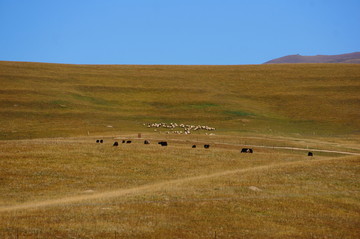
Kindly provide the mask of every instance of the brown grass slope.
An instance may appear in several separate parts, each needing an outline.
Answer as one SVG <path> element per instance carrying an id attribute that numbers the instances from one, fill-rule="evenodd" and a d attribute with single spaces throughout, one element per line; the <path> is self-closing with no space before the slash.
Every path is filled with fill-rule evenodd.
<path id="1" fill-rule="evenodd" d="M 173 122 L 189 124 L 204 124 L 218 128 L 216 133 L 252 133 L 283 135 L 358 135 L 360 110 L 360 66 L 351 64 L 311 64 L 227 66 L 149 66 L 115 65 L 71 65 L 13 62 L 0 62 L 0 139 L 9 139 L 51 137 L 102 134 L 114 134 L 118 132 L 139 132 L 148 130 L 141 125 L 146 122 Z"/>

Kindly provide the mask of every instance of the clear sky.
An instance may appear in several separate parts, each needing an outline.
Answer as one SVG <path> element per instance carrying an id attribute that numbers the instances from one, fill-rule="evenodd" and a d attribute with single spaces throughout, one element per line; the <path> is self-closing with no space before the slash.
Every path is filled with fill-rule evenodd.
<path id="1" fill-rule="evenodd" d="M 360 51 L 360 0 L 0 0 L 0 60 L 84 64 L 175 64 L 188 65 L 197 64 L 214 65 L 259 64 L 277 57 L 293 54 L 310 55 L 323 54 L 327 55 L 348 53 Z"/>

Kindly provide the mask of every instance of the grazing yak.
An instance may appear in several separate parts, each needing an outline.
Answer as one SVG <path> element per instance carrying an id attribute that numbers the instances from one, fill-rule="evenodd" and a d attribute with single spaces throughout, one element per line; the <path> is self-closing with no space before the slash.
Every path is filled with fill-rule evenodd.
<path id="1" fill-rule="evenodd" d="M 192 145 L 192 148 L 196 148 L 196 145 Z"/>
<path id="2" fill-rule="evenodd" d="M 116 140 L 113 144 L 113 146 L 118 146 L 119 145 L 117 141 Z"/>
<path id="3" fill-rule="evenodd" d="M 145 139 L 144 144 L 150 144 L 150 143 L 147 139 L 146 141 Z"/>
<path id="4" fill-rule="evenodd" d="M 103 140 L 101 138 L 100 143 L 103 143 Z"/>
<path id="5" fill-rule="evenodd" d="M 99 143 L 100 141 L 101 140 L 96 140 L 96 143 Z"/>
<path id="6" fill-rule="evenodd" d="M 124 140 L 122 140 L 123 145 L 125 143 L 127 142 Z"/>
<path id="7" fill-rule="evenodd" d="M 242 148 L 241 153 L 253 153 L 253 149 L 249 148 Z"/>
<path id="8" fill-rule="evenodd" d="M 204 147 L 206 149 L 207 149 L 211 146 L 209 144 L 205 144 Z"/>
<path id="9" fill-rule="evenodd" d="M 312 152 L 308 152 L 308 156 L 313 156 L 313 153 Z"/>
<path id="10" fill-rule="evenodd" d="M 167 146 L 168 145 L 166 141 L 162 141 L 157 143 L 160 144 L 162 146 Z"/>
<path id="11" fill-rule="evenodd" d="M 133 142 L 131 140 L 127 140 L 126 143 L 127 144 L 129 144 Z"/>

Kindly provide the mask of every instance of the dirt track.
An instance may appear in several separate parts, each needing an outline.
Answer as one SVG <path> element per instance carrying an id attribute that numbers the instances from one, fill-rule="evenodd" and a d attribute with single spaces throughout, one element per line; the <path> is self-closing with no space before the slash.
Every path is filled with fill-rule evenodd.
<path id="1" fill-rule="evenodd" d="M 151 140 L 156 142 L 159 141 L 167 141 L 175 143 L 184 144 L 206 144 L 211 143 L 214 147 L 225 148 L 241 149 L 243 147 L 263 148 L 268 149 L 293 150 L 291 151 L 308 151 L 317 152 L 332 153 L 346 155 L 351 155 L 360 156 L 360 153 L 344 151 L 334 150 L 319 149 L 313 148 L 304 148 L 284 146 L 270 146 L 264 145 L 242 144 L 227 143 L 221 142 L 211 141 L 209 142 L 193 140 L 169 139 L 162 139 L 158 138 L 146 137 L 147 140 Z M 136 138 L 132 135 L 124 135 L 120 137 L 103 136 L 91 137 L 94 138 L 106 138 L 109 140 L 130 139 L 134 141 L 142 141 L 146 138 Z M 79 137 L 72 138 L 53 138 L 35 139 L 31 141 L 37 141 L 41 142 L 45 140 L 49 141 L 55 140 L 56 142 L 63 141 L 77 143 L 79 142 Z M 85 143 L 89 142 L 83 139 L 89 139 L 86 137 L 80 139 Z M 26 141 L 28 140 L 23 140 Z"/>
<path id="2" fill-rule="evenodd" d="M 233 146 L 234 148 L 241 149 L 241 147 L 265 148 L 268 149 L 281 149 L 285 150 L 302 151 L 320 152 L 329 153 L 333 153 L 347 155 L 351 155 L 360 156 L 360 153 L 350 152 L 345 151 L 329 150 L 322 149 L 306 148 L 293 147 L 281 146 L 274 146 L 258 145 L 242 144 L 222 143 L 216 142 L 212 142 L 214 146 L 222 148 L 228 146 Z M 168 139 L 167 141 L 175 143 L 200 144 L 206 144 L 210 142 L 197 141 L 191 140 L 192 141 L 187 140 L 183 140 L 175 139 L 177 140 L 172 139 Z M 157 141 L 161 141 L 161 140 L 153 138 L 146 138 L 148 139 Z M 142 139 L 131 139 L 134 140 L 144 140 Z M 115 138 L 118 139 L 120 138 Z"/>
<path id="3" fill-rule="evenodd" d="M 292 162 L 281 163 L 242 169 L 231 170 L 213 173 L 212 174 L 202 175 L 185 178 L 177 179 L 161 182 L 146 185 L 125 189 L 121 189 L 112 191 L 97 193 L 86 195 L 72 196 L 59 199 L 48 200 L 44 201 L 32 202 L 16 205 L 4 207 L 0 207 L 0 213 L 15 211 L 19 210 L 34 209 L 42 208 L 52 206 L 63 205 L 75 203 L 90 200 L 99 200 L 112 198 L 117 197 L 121 197 L 131 195 L 137 195 L 149 192 L 153 192 L 158 191 L 164 189 L 168 190 L 175 186 L 194 181 L 201 180 L 229 175 L 233 174 L 255 172 L 259 171 L 279 168 L 284 167 L 304 165 L 308 165 L 326 161 L 337 160 L 342 160 L 338 158 L 335 159 L 333 158 L 331 159 L 311 160 Z"/>

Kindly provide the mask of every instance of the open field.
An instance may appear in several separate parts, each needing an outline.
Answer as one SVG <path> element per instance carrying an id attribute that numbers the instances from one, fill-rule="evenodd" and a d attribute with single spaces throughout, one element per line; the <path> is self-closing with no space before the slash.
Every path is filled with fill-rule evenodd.
<path id="1" fill-rule="evenodd" d="M 0 238 L 224 238 L 360 238 L 360 120 L 360 66 L 349 64 L 319 64 L 240 66 L 94 66 L 7 62 L 0 62 Z M 189 135 L 178 135 L 165 128 L 147 128 L 145 123 L 170 122 L 216 127 L 215 131 L 194 131 Z M 242 147 L 253 147 L 254 154 L 239 153 Z M 168 147 L 162 147 L 156 143 L 163 140 L 168 142 Z M 121 144 L 122 139 L 132 140 L 132 144 Z M 121 142 L 118 147 L 111 146 L 115 140 Z M 104 139 L 104 144 L 95 143 L 96 139 Z M 151 140 L 149 145 L 142 144 L 145 139 Z M 203 144 L 210 144 L 210 149 L 204 149 Z M 309 151 L 314 153 L 313 157 L 306 156 Z"/>
<path id="2" fill-rule="evenodd" d="M 132 144 L 120 144 L 118 148 L 112 146 L 114 139 L 108 137 L 103 144 L 96 144 L 93 137 L 3 141 L 0 146 L 2 152 L 1 169 L 0 234 L 1 238 L 82 238 L 249 238 L 313 238 L 317 237 L 338 238 L 356 238 L 360 235 L 359 224 L 360 203 L 359 186 L 360 156 L 337 153 L 318 152 L 311 158 L 306 156 L 307 151 L 254 147 L 254 154 L 240 154 L 241 144 L 236 144 L 243 139 L 234 135 L 232 145 L 223 144 L 227 137 L 216 136 L 199 138 L 191 135 L 187 140 L 172 136 L 168 139 L 169 147 L 162 147 L 156 143 L 157 134 L 149 134 L 145 138 L 154 138 L 149 145 L 144 145 L 142 140 L 132 136 Z M 210 149 L 204 149 L 199 142 L 207 141 L 211 143 Z M 250 144 L 261 143 L 260 139 L 246 139 Z M 332 149 L 332 146 L 323 145 L 323 150 Z M 190 149 L 195 142 L 199 147 Z M 289 140 L 290 144 L 296 145 L 296 141 Z M 118 137 L 129 139 L 130 135 Z M 269 138 L 261 144 L 270 143 Z"/>

